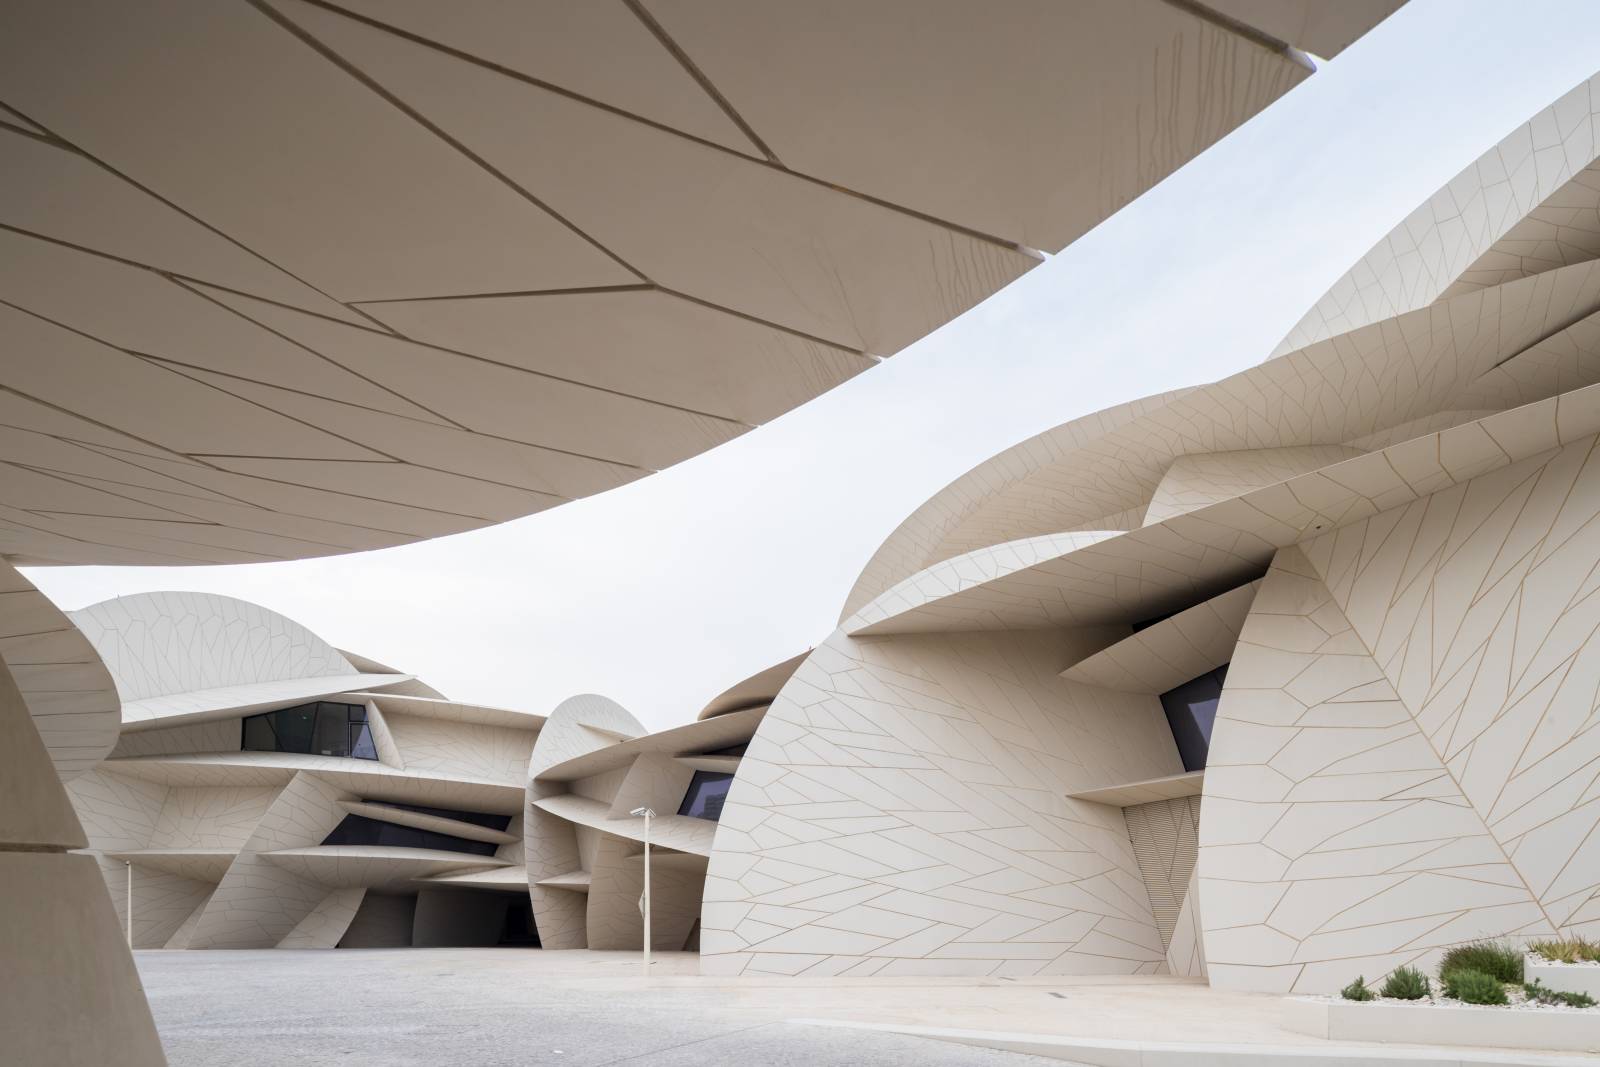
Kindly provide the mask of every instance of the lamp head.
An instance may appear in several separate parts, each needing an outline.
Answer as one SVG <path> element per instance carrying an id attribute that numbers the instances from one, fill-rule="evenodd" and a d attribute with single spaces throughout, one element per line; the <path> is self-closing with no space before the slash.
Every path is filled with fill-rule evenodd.
<path id="1" fill-rule="evenodd" d="M 631 815 L 639 817 L 654 817 L 656 813 L 651 809 L 647 807 L 639 807 L 630 812 Z"/>

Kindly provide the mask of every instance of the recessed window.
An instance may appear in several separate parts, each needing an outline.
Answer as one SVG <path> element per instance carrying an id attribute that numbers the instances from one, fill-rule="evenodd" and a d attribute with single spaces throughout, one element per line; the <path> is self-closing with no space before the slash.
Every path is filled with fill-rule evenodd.
<path id="1" fill-rule="evenodd" d="M 677 814 L 713 821 L 719 821 L 728 791 L 735 776 L 729 773 L 696 770 Z"/>
<path id="2" fill-rule="evenodd" d="M 374 760 L 378 758 L 364 705 L 319 701 L 243 718 L 241 750 L 308 754 Z"/>
<path id="3" fill-rule="evenodd" d="M 1225 664 L 1215 670 L 1202 675 L 1161 694 L 1160 699 L 1186 772 L 1203 770 L 1206 765 L 1211 735 L 1227 671 Z"/>
<path id="4" fill-rule="evenodd" d="M 429 849 L 492 856 L 499 846 L 492 842 L 482 842 L 459 837 L 449 834 L 390 823 L 351 813 L 320 843 L 324 845 L 374 845 Z"/>

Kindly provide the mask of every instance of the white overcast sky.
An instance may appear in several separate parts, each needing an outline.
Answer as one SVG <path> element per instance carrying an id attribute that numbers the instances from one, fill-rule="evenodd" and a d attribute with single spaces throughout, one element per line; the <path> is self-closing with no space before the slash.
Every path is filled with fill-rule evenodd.
<path id="1" fill-rule="evenodd" d="M 145 590 L 203 590 L 252 600 L 294 618 L 335 644 L 416 674 L 453 698 L 546 712 L 571 694 L 596 691 L 617 699 L 653 729 L 689 720 L 710 696 L 750 673 L 817 643 L 833 629 L 845 594 L 871 553 L 903 518 L 951 479 L 1005 447 L 1077 416 L 1145 394 L 1216 379 L 1260 361 L 1322 292 L 1396 222 L 1506 133 L 1600 67 L 1600 4 L 1592 0 L 1415 0 L 1264 113 L 1086 237 L 966 315 L 831 393 L 704 456 L 612 492 L 492 528 L 383 551 L 291 563 L 189 568 L 32 568 L 27 575 L 64 609 Z"/>

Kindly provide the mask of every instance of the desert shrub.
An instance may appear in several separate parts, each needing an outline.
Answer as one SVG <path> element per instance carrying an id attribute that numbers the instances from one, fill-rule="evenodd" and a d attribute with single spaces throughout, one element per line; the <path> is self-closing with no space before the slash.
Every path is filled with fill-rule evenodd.
<path id="1" fill-rule="evenodd" d="M 1524 953 L 1519 947 L 1503 942 L 1479 941 L 1456 946 L 1445 954 L 1439 966 L 1441 980 L 1446 979 L 1449 973 L 1456 970 L 1473 971 L 1488 975 L 1501 982 L 1521 983 L 1524 979 Z"/>
<path id="2" fill-rule="evenodd" d="M 1565 963 L 1587 962 L 1600 960 L 1600 945 L 1580 936 L 1575 936 L 1559 939 L 1534 941 L 1528 946 L 1531 951 L 1547 960 Z"/>
<path id="3" fill-rule="evenodd" d="M 1393 971 L 1384 982 L 1379 991 L 1379 995 L 1386 998 L 1409 1000 L 1424 999 L 1431 991 L 1431 985 L 1428 978 L 1419 970 L 1409 967 L 1400 967 Z"/>
<path id="4" fill-rule="evenodd" d="M 1503 984 L 1495 976 L 1479 971 L 1461 968 L 1442 973 L 1441 982 L 1445 996 L 1470 1004 L 1493 1005 L 1505 1005 L 1508 1001 Z"/>
<path id="5" fill-rule="evenodd" d="M 1344 999 L 1354 1001 L 1369 1001 L 1374 999 L 1374 993 L 1364 985 L 1364 975 L 1359 977 L 1340 990 L 1340 996 Z"/>
<path id="6" fill-rule="evenodd" d="M 1531 983 L 1524 983 L 1523 989 L 1528 998 L 1542 1004 L 1560 1004 L 1577 1008 L 1588 1008 L 1596 1005 L 1595 999 L 1586 993 L 1554 990 L 1544 986 L 1538 979 Z"/>
<path id="7" fill-rule="evenodd" d="M 1574 963 L 1578 961 L 1577 948 L 1575 941 L 1567 939 L 1557 940 L 1539 940 L 1530 943 L 1529 947 L 1531 951 L 1549 961 L 1567 963 Z"/>

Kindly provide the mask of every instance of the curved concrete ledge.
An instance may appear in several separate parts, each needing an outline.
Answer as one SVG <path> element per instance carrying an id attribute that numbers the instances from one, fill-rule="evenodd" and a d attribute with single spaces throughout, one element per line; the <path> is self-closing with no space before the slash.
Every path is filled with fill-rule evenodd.
<path id="1" fill-rule="evenodd" d="M 1128 532 L 1060 535 L 1008 543 L 938 564 L 897 585 L 861 609 L 841 627 L 850 636 L 940 632 L 1015 630 L 1128 623 L 1212 597 L 1263 573 L 1277 549 L 1368 518 L 1600 431 L 1600 385 L 1592 385 L 1392 445 L 1338 464 Z M 984 567 L 982 559 L 1009 552 L 1004 566 Z"/>
<path id="2" fill-rule="evenodd" d="M 340 801 L 339 806 L 347 812 L 387 823 L 447 834 L 468 840 L 499 844 L 514 844 L 521 840 L 520 836 L 477 824 L 408 810 L 390 805 L 357 801 Z"/>
<path id="3" fill-rule="evenodd" d="M 1428 1004 L 1364 1003 L 1309 998 L 1285 998 L 1282 1010 L 1282 1025 L 1289 1030 L 1335 1041 L 1367 1041 L 1465 1045 L 1471 1047 L 1585 1051 L 1600 1050 L 1600 1011 L 1518 1010 L 1507 1008 Z"/>
<path id="4" fill-rule="evenodd" d="M 382 710 L 455 722 L 536 730 L 542 727 L 548 717 L 536 713 L 455 702 L 447 699 L 374 691 L 358 691 L 346 695 L 371 700 Z"/>
<path id="5" fill-rule="evenodd" d="M 763 706 L 723 713 L 711 719 L 698 721 L 656 733 L 629 738 L 575 757 L 541 770 L 535 776 L 538 780 L 548 782 L 569 782 L 626 766 L 642 754 L 655 752 L 679 755 L 699 750 L 723 748 L 746 741 L 755 731 L 767 709 Z"/>
<path id="6" fill-rule="evenodd" d="M 390 846 L 313 846 L 260 853 L 262 859 L 319 884 L 340 888 L 385 888 L 404 884 L 413 880 L 470 868 L 498 868 L 510 866 L 507 860 L 439 850 Z"/>
<path id="7" fill-rule="evenodd" d="M 1333 1043 L 1320 1046 L 1137 1041 L 1074 1037 L 1018 1032 L 971 1030 L 794 1018 L 794 1024 L 883 1031 L 981 1048 L 1020 1053 L 1087 1067 L 1229 1067 L 1235 1063 L 1274 1067 L 1407 1067 L 1424 1064 L 1454 1067 L 1483 1064 L 1510 1067 L 1593 1067 L 1593 1057 L 1568 1055 L 1534 1055 L 1444 1047 L 1391 1048 Z"/>
<path id="8" fill-rule="evenodd" d="M 625 839 L 640 842 L 644 841 L 644 819 L 640 817 L 610 818 L 608 804 L 571 794 L 562 794 L 533 800 L 534 807 L 574 823 Z M 718 824 L 705 820 L 671 814 L 657 815 L 652 821 L 650 841 L 653 848 L 667 848 L 709 857 Z"/>
<path id="9" fill-rule="evenodd" d="M 1064 680 L 1127 692 L 1160 694 L 1230 661 L 1260 580 L 1243 585 L 1153 624 L 1083 660 L 1061 673 Z"/>
<path id="10" fill-rule="evenodd" d="M 104 852 L 107 857 L 201 882 L 213 884 L 219 883 L 229 867 L 239 854 L 239 848 L 152 848 Z"/>
<path id="11" fill-rule="evenodd" d="M 1072 799 L 1122 807 L 1202 795 L 1205 771 L 1201 770 L 1067 794 Z"/>

